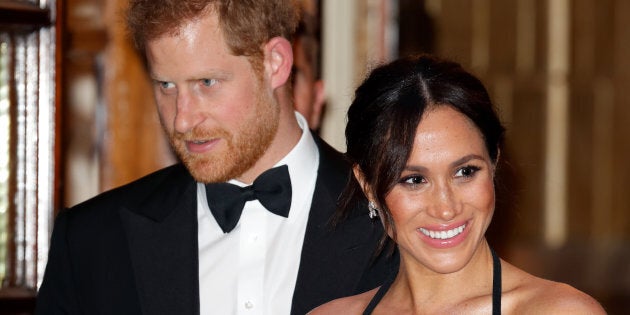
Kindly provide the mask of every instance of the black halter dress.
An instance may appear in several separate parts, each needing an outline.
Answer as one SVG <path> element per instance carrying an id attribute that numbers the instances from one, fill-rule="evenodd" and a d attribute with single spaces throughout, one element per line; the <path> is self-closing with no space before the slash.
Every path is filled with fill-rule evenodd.
<path id="1" fill-rule="evenodd" d="M 490 248 L 492 256 L 493 262 L 493 279 L 492 302 L 492 315 L 501 315 L 501 293 L 502 289 L 501 284 L 501 267 L 500 260 L 497 254 Z M 381 300 L 382 298 L 389 289 L 395 278 L 396 274 L 393 274 L 379 289 L 366 308 L 363 313 L 363 315 L 370 315 Z"/>

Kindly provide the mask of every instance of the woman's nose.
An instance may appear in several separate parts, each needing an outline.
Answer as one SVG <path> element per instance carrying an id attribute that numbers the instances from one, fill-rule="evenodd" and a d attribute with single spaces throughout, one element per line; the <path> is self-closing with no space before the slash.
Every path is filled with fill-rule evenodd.
<path id="1" fill-rule="evenodd" d="M 430 215 L 441 219 L 445 221 L 449 221 L 456 217 L 459 212 L 457 208 L 456 193 L 451 185 L 447 183 L 437 183 L 432 194 L 432 199 L 428 210 Z"/>

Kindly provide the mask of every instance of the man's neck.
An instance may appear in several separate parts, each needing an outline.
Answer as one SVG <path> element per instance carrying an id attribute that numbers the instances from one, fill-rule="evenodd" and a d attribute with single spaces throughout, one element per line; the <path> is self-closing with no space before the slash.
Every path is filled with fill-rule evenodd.
<path id="1" fill-rule="evenodd" d="M 296 146 L 300 139 L 303 131 L 300 127 L 295 117 L 295 113 L 292 111 L 289 113 L 281 114 L 279 126 L 275 136 L 271 143 L 265 152 L 253 166 L 237 178 L 238 181 L 249 184 L 253 182 L 261 173 L 271 168 L 283 158 Z M 308 132 L 308 128 L 304 130 Z"/>

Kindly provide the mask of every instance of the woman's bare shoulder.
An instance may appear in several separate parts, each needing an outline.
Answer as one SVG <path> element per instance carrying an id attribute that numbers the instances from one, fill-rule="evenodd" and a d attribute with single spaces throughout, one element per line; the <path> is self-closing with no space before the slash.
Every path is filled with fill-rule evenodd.
<path id="1" fill-rule="evenodd" d="M 602 306 L 593 298 L 587 294 L 567 284 L 553 281 L 537 277 L 512 266 L 509 267 L 511 276 L 507 277 L 506 290 L 503 295 L 504 305 L 513 313 L 552 314 L 607 314 Z"/>
<path id="2" fill-rule="evenodd" d="M 362 314 L 363 312 L 378 289 L 377 288 L 361 294 L 337 299 L 324 304 L 314 309 L 307 314 L 309 315 L 318 315 L 341 314 L 347 315 Z"/>

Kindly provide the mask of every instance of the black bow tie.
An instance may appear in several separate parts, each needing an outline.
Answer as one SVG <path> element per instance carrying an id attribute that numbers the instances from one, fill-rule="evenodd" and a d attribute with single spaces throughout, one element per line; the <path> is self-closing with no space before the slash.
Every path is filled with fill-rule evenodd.
<path id="1" fill-rule="evenodd" d="M 240 218 L 245 202 L 258 199 L 261 204 L 272 213 L 285 217 L 287 217 L 290 209 L 292 192 L 290 179 L 287 164 L 282 166 L 270 169 L 264 172 L 255 180 L 251 186 L 243 187 L 227 183 L 216 183 L 206 184 L 206 193 L 209 206 L 211 211 L 222 230 L 226 233 L 230 232 L 237 224 Z"/>

